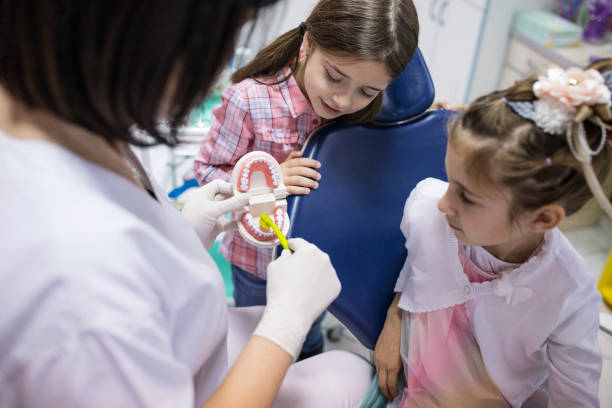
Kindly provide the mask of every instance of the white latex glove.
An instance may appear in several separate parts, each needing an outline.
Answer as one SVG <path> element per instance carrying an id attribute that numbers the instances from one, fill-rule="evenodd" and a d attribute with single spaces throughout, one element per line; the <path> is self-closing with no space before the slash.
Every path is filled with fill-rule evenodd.
<path id="1" fill-rule="evenodd" d="M 280 257 L 268 265 L 267 273 L 267 304 L 262 318 L 254 333 L 270 340 L 282 347 L 295 359 L 300 351 L 304 340 L 313 322 L 329 305 L 339 295 L 341 288 L 341 284 L 331 263 L 328 255 L 312 244 L 302 239 L 298 238 L 287 241 L 294 251 L 293 255 L 289 250 L 283 250 Z"/>
<path id="2" fill-rule="evenodd" d="M 183 216 L 188 219 L 193 226 L 202 242 L 208 251 L 211 248 L 217 236 L 222 232 L 236 227 L 235 219 L 231 221 L 221 217 L 229 212 L 239 210 L 248 204 L 249 198 L 248 194 L 241 194 L 232 196 L 233 193 L 231 184 L 221 180 L 217 179 L 205 185 L 190 193 L 184 204 L 182 211 Z M 224 199 L 229 196 L 232 197 Z"/>

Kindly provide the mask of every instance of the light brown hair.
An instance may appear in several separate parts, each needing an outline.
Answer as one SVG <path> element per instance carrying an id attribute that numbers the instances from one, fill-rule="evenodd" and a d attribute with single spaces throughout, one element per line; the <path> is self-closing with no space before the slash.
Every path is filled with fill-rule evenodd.
<path id="1" fill-rule="evenodd" d="M 533 210 L 550 203 L 557 203 L 565 209 L 568 216 L 580 209 L 593 194 L 585 178 L 583 163 L 577 160 L 569 148 L 566 135 L 555 135 L 547 133 L 530 121 L 518 115 L 506 102 L 519 101 L 533 101 L 537 99 L 532 90 L 536 78 L 532 77 L 518 82 L 509 89 L 494 92 L 479 98 L 469 105 L 468 109 L 452 121 L 449 132 L 449 145 L 465 152 L 466 170 L 470 178 L 481 185 L 509 191 L 512 197 L 511 218 L 526 210 Z M 594 106 L 583 106 L 578 108 L 569 132 L 575 131 L 575 125 L 583 124 L 588 142 L 592 147 L 597 146 L 603 135 L 599 120 L 609 122 L 612 118 L 609 105 L 601 104 Z M 592 158 L 591 166 L 600 184 L 610 171 L 611 148 L 607 141 L 602 151 Z M 587 66 L 603 72 L 612 69 L 612 59 L 601 59 Z"/>
<path id="2" fill-rule="evenodd" d="M 401 73 L 412 57 L 417 47 L 419 26 L 416 10 L 411 0 L 320 0 L 305 22 L 302 30 L 298 27 L 287 32 L 257 54 L 251 62 L 234 73 L 231 81 L 239 82 L 247 78 L 273 77 L 289 66 L 291 72 L 281 82 L 289 78 L 297 68 L 298 61 L 305 28 L 313 47 L 319 47 L 333 55 L 383 63 L 387 68 L 390 77 L 395 78 Z M 372 121 L 379 112 L 382 105 L 382 94 L 378 94 L 370 104 L 360 111 L 339 118 L 346 123 L 360 123 Z"/>

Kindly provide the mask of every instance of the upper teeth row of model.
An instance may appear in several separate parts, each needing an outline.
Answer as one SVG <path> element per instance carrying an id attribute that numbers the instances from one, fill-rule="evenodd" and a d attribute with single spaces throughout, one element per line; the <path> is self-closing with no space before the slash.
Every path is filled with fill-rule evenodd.
<path id="1" fill-rule="evenodd" d="M 265 159 L 255 159 L 246 165 L 243 170 L 240 180 L 241 184 L 241 189 L 245 191 L 248 189 L 248 182 L 250 171 L 250 167 L 255 164 L 261 162 L 265 163 L 269 169 L 272 176 L 273 182 L 276 187 L 280 184 L 280 178 L 278 173 L 271 162 Z"/>
<path id="2" fill-rule="evenodd" d="M 275 218 L 274 216 L 275 222 L 275 223 L 281 230 L 284 222 L 284 213 L 282 208 L 277 208 L 275 212 Z"/>

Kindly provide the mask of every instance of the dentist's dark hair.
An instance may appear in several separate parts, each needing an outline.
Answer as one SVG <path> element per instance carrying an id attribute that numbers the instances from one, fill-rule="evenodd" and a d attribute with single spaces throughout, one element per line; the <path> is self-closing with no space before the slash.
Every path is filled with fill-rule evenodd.
<path id="1" fill-rule="evenodd" d="M 255 17 L 259 8 L 272 4 L 277 0 L 146 0 L 0 0 L 0 85 L 27 107 L 45 111 L 102 136 L 108 141 L 121 140 L 138 145 L 163 143 L 169 145 L 177 144 L 175 132 L 163 136 L 157 129 L 158 116 L 162 111 L 173 129 L 183 122 L 193 107 L 203 100 L 224 63 L 231 57 L 238 32 L 244 22 Z M 130 131 L 133 125 L 146 131 L 154 140 L 138 138 Z"/>
<path id="2" fill-rule="evenodd" d="M 391 78 L 397 77 L 409 62 L 417 48 L 419 27 L 417 12 L 411 0 L 320 0 L 304 23 L 304 29 L 297 27 L 284 34 L 257 54 L 251 62 L 234 73 L 231 80 L 236 83 L 248 78 L 271 77 L 276 75 L 287 67 L 291 69 L 285 80 L 296 70 L 303 37 L 306 32 L 313 47 L 318 47 L 333 55 L 383 63 L 386 67 Z M 370 104 L 360 111 L 340 118 L 346 123 L 369 122 L 376 117 L 382 105 L 382 94 L 379 94 Z"/>

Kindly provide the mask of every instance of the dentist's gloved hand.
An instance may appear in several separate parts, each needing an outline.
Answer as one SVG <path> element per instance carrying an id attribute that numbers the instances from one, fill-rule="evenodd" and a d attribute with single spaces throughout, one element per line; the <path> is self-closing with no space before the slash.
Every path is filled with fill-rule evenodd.
<path id="1" fill-rule="evenodd" d="M 328 255 L 312 244 L 302 239 L 298 238 L 287 241 L 290 248 L 294 250 L 293 254 L 288 250 L 284 250 L 279 258 L 269 264 L 267 271 L 267 304 L 262 318 L 254 333 L 270 340 L 277 344 L 287 351 L 295 360 L 302 347 L 303 342 L 313 322 L 329 305 L 339 295 L 341 288 L 341 284 L 331 263 Z"/>
<path id="2" fill-rule="evenodd" d="M 233 193 L 231 184 L 221 180 L 217 179 L 191 192 L 184 204 L 182 211 L 183 216 L 192 224 L 202 242 L 207 250 L 211 248 L 217 236 L 222 232 L 236 227 L 235 219 L 232 221 L 221 218 L 229 212 L 238 210 L 248 204 L 249 198 L 248 194 L 241 194 L 232 196 Z"/>

